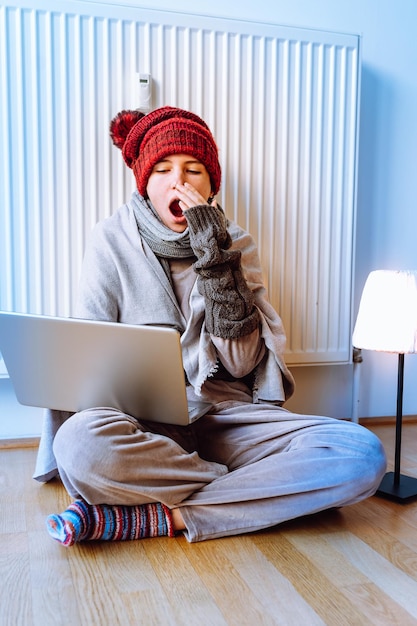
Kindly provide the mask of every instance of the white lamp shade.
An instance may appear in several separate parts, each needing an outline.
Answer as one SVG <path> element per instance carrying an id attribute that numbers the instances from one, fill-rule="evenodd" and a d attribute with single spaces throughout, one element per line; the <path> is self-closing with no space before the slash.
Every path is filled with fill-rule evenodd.
<path id="1" fill-rule="evenodd" d="M 399 353 L 417 353 L 417 271 L 400 271 L 378 270 L 370 273 L 364 287 L 360 303 L 359 310 L 353 334 L 353 345 L 358 348 L 379 351 Z"/>

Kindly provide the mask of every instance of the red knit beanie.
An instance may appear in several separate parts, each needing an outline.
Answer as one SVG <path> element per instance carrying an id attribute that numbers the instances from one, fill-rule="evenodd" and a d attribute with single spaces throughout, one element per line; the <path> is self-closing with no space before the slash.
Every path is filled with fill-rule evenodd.
<path id="1" fill-rule="evenodd" d="M 195 114 L 178 108 L 166 106 L 155 110 L 146 115 L 138 111 L 121 111 L 110 123 L 110 134 L 114 144 L 122 150 L 123 157 L 126 163 L 134 172 L 138 191 L 142 196 L 146 196 L 146 189 L 149 177 L 155 164 L 172 154 L 187 154 L 192 156 L 202 163 L 206 168 L 210 177 L 213 194 L 218 192 L 221 180 L 221 170 L 218 158 L 218 150 L 213 137 L 206 123 Z"/>

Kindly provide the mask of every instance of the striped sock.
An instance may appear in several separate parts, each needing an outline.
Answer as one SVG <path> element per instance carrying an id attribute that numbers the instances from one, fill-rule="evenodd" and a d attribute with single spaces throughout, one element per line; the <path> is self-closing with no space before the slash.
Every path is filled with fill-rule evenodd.
<path id="1" fill-rule="evenodd" d="M 56 540 L 66 547 L 70 546 L 79 541 L 88 540 L 118 541 L 133 540 L 147 537 L 164 536 L 174 537 L 174 531 L 171 510 L 161 503 L 152 503 L 134 506 L 112 505 L 91 505 L 81 500 L 76 500 L 63 513 L 50 515 L 46 521 L 48 533 Z"/>

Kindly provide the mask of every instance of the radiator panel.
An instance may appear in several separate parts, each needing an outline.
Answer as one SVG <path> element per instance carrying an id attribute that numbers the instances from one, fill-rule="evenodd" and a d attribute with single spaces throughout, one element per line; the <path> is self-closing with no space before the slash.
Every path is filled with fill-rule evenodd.
<path id="1" fill-rule="evenodd" d="M 224 179 L 218 199 L 228 216 L 250 231 L 257 241 L 271 303 L 281 314 L 287 333 L 287 360 L 290 365 L 351 361 L 351 314 L 354 238 L 359 76 L 359 37 L 332 33 L 79 2 L 36 2 L 23 5 L 14 2 L 0 8 L 0 88 L 1 159 L 0 308 L 70 316 L 73 312 L 82 257 L 88 235 L 96 222 L 114 212 L 130 195 L 135 181 L 108 137 L 109 120 L 121 109 L 137 107 L 138 71 L 152 74 L 153 108 L 167 104 L 193 110 L 207 121 L 218 142 Z"/>

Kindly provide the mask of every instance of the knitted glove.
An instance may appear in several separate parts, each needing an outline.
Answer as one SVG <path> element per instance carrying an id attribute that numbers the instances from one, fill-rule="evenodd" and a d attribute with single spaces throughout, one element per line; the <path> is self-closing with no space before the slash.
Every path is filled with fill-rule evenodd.
<path id="1" fill-rule="evenodd" d="M 246 282 L 242 272 L 240 250 L 231 249 L 232 240 L 227 230 L 227 220 L 221 208 L 204 205 L 189 208 L 185 213 L 189 228 L 190 242 L 197 260 L 193 265 L 195 271 L 199 277 L 198 286 L 199 292 L 205 297 L 206 313 L 206 326 L 209 333 L 225 339 L 235 339 L 249 334 L 255 330 L 259 323 L 259 314 L 257 309 L 254 305 L 254 297 Z"/>

